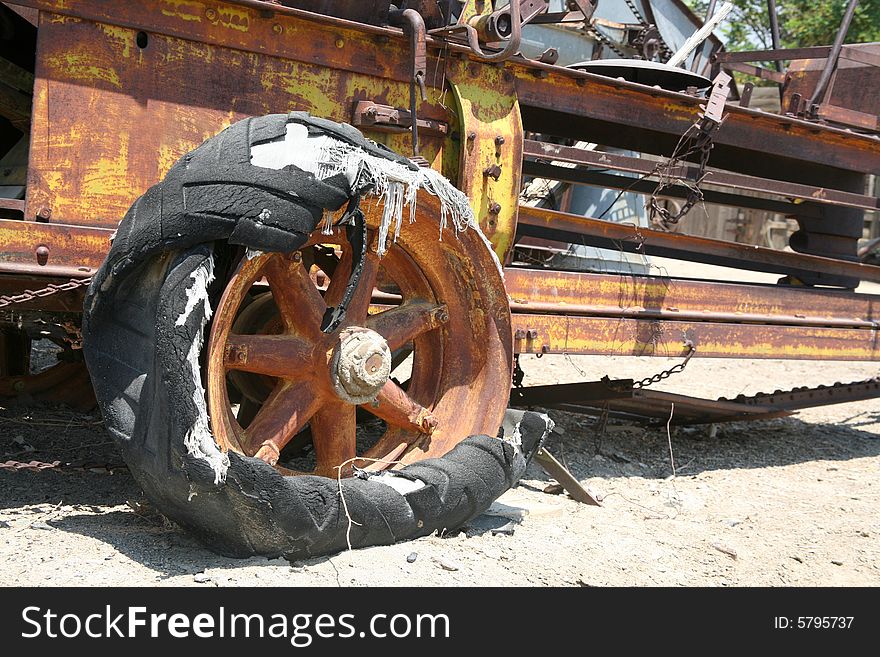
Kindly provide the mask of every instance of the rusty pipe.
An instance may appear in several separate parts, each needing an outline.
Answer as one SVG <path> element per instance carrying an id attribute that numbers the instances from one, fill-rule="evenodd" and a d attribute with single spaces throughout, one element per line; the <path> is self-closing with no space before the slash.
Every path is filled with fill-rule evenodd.
<path id="1" fill-rule="evenodd" d="M 413 9 L 390 11 L 389 18 L 391 23 L 397 26 L 401 26 L 410 39 L 412 70 L 410 82 L 410 113 L 412 121 L 411 129 L 413 157 L 420 156 L 420 144 L 418 130 L 418 121 L 416 95 L 416 89 L 418 88 L 422 102 L 428 101 L 426 89 L 427 49 L 426 43 L 427 33 L 424 20 L 420 13 Z"/>

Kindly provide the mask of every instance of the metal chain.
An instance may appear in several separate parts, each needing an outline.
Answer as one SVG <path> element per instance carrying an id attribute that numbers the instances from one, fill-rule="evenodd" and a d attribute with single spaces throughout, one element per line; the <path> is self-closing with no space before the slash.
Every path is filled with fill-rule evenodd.
<path id="1" fill-rule="evenodd" d="M 113 463 L 109 462 L 101 463 L 94 462 L 66 463 L 59 461 L 45 462 L 34 460 L 27 462 L 9 460 L 4 462 L 0 462 L 0 470 L 17 471 L 31 471 L 38 472 L 46 470 L 53 470 L 61 472 L 77 471 L 107 473 L 111 474 L 116 470 L 120 470 L 128 467 L 122 463 Z"/>
<path id="2" fill-rule="evenodd" d="M 692 356 L 696 352 L 696 348 L 692 341 L 687 340 L 683 343 L 689 350 L 683 361 L 666 370 L 643 379 L 632 384 L 633 389 L 640 389 L 650 386 L 684 370 Z"/>
<path id="3" fill-rule="evenodd" d="M 651 25 L 641 13 L 636 6 L 633 0 L 625 0 L 625 2 L 633 13 L 637 21 L 645 28 L 649 27 Z M 660 41 L 660 49 L 661 55 L 668 59 L 670 58 L 673 53 L 661 35 L 658 27 L 657 31 Z"/>
<path id="4" fill-rule="evenodd" d="M 643 26 L 647 26 L 648 22 L 637 8 L 633 0 L 625 0 L 625 2 L 630 9 L 633 13 L 635 17 Z"/>
<path id="5" fill-rule="evenodd" d="M 585 25 L 589 32 L 593 34 L 597 41 L 606 46 L 620 57 L 626 59 L 627 55 L 621 50 L 607 37 L 593 25 L 589 23 Z"/>
<path id="6" fill-rule="evenodd" d="M 62 292 L 74 290 L 78 288 L 87 286 L 91 283 L 92 277 L 78 279 L 72 279 L 68 282 L 60 284 L 51 284 L 46 287 L 39 290 L 24 290 L 22 294 L 8 296 L 4 295 L 0 295 L 0 308 L 15 304 L 24 303 L 38 298 L 42 298 Z"/>
<path id="7" fill-rule="evenodd" d="M 713 134 L 719 125 L 711 119 L 704 118 L 688 129 L 671 157 L 664 163 L 655 169 L 660 179 L 650 198 L 648 210 L 651 223 L 662 230 L 669 230 L 699 202 L 703 201 L 703 193 L 699 186 L 705 176 L 708 162 L 713 146 Z M 676 182 L 682 184 L 689 189 L 685 204 L 673 215 L 659 201 L 662 190 Z M 682 160 L 696 153 L 700 155 L 697 171 L 692 184 L 674 176 L 672 172 Z"/>

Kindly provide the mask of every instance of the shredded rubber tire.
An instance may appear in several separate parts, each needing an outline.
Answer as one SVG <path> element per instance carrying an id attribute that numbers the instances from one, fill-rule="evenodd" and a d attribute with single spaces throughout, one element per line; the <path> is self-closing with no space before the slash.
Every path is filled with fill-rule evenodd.
<path id="1" fill-rule="evenodd" d="M 275 170 L 251 165 L 251 147 L 283 136 L 289 123 L 305 124 L 310 134 L 323 134 L 373 156 L 416 170 L 413 163 L 369 141 L 352 128 L 297 113 L 248 119 L 232 126 L 177 162 L 164 179 L 137 200 L 121 223 L 107 259 L 96 275 L 85 301 L 84 352 L 104 419 L 133 475 L 153 504 L 215 551 L 228 556 L 264 555 L 303 558 L 355 547 L 392 543 L 460 526 L 481 512 L 517 481 L 553 425 L 545 416 L 529 413 L 517 417 L 515 430 L 505 439 L 483 435 L 467 437 L 443 457 L 421 461 L 387 475 L 366 475 L 340 480 L 316 476 L 285 477 L 259 459 L 221 451 L 211 437 L 198 365 L 205 326 L 223 285 L 211 282 L 217 261 L 222 263 L 234 246 L 263 251 L 289 252 L 303 246 L 327 210 L 336 211 L 364 189 L 352 189 L 351 180 L 342 174 L 321 178 L 292 165 Z M 409 486 L 392 485 L 403 479 Z"/>

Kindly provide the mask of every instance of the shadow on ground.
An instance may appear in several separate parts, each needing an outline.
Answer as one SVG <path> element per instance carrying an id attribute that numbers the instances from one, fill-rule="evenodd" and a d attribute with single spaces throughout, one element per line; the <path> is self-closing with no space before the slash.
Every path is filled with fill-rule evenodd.
<path id="1" fill-rule="evenodd" d="M 597 419 L 565 412 L 548 411 L 563 433 L 553 433 L 547 447 L 578 479 L 627 477 L 664 478 L 673 475 L 673 462 L 676 476 L 692 476 L 706 471 L 769 468 L 815 461 L 840 461 L 880 455 L 880 434 L 862 430 L 858 427 L 877 426 L 880 413 L 862 413 L 833 424 L 808 422 L 792 417 L 752 422 L 740 422 L 717 425 L 713 436 L 709 426 L 673 427 L 669 435 L 665 427 L 649 428 L 626 422 L 608 423 L 604 433 L 599 433 Z M 547 478 L 541 469 L 532 464 L 527 475 L 543 480 Z"/>
<path id="2" fill-rule="evenodd" d="M 231 568 L 253 561 L 266 564 L 266 559 L 242 561 L 214 555 L 171 523 L 130 501 L 144 501 L 134 478 L 123 468 L 110 472 L 80 467 L 37 472 L 0 469 L 0 510 L 5 517 L 28 518 L 34 506 L 39 511 L 62 505 L 64 511 L 49 520 L 50 529 L 93 537 L 159 574 L 162 579 L 201 572 L 206 568 Z M 705 471 L 768 468 L 813 461 L 840 461 L 880 455 L 880 435 L 860 429 L 880 422 L 880 413 L 868 412 L 832 424 L 810 423 L 794 418 L 720 425 L 712 438 L 707 427 L 673 429 L 671 438 L 676 474 L 690 477 Z M 670 440 L 665 429 L 647 429 L 633 424 L 613 423 L 600 434 L 595 419 L 573 414 L 553 411 L 549 412 L 563 432 L 552 436 L 547 448 L 579 479 L 640 477 L 662 479 L 671 475 Z M 0 409 L 0 464 L 8 460 L 87 463 L 119 463 L 119 455 L 96 416 L 82 416 L 63 409 L 43 410 Z M 483 518 L 470 529 L 476 533 L 497 532 L 508 520 Z M 550 478 L 538 467 L 532 464 L 525 479 L 545 481 Z"/>

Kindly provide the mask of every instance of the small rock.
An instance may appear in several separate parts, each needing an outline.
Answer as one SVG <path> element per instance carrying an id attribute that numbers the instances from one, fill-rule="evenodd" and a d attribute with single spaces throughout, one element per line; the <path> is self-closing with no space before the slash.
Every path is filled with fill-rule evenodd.
<path id="1" fill-rule="evenodd" d="M 742 520 L 732 519 L 728 519 L 723 522 L 730 527 L 734 527 L 740 524 L 741 524 Z"/>
<path id="2" fill-rule="evenodd" d="M 833 560 L 830 562 L 834 565 L 841 566 L 843 566 L 843 562 L 838 560 Z"/>
<path id="3" fill-rule="evenodd" d="M 564 490 L 563 486 L 557 483 L 551 483 L 543 488 L 543 493 L 547 494 L 556 495 L 563 494 Z"/>
<path id="4" fill-rule="evenodd" d="M 514 522 L 510 521 L 499 527 L 490 530 L 492 535 L 513 535 L 515 530 L 515 526 Z"/>
<path id="5" fill-rule="evenodd" d="M 406 558 L 407 563 L 413 563 L 417 560 L 418 554 L 414 552 L 408 554 Z"/>
<path id="6" fill-rule="evenodd" d="M 0 521 L 0 528 L 9 528 L 10 526 L 10 524 L 8 522 L 4 521 Z"/>
<path id="7" fill-rule="evenodd" d="M 439 566 L 443 569 L 447 571 L 458 571 L 459 567 L 457 563 L 453 561 L 440 557 L 434 557 L 434 559 Z"/>
<path id="8" fill-rule="evenodd" d="M 803 559 L 800 556 L 796 555 L 792 555 L 791 558 L 799 563 L 803 563 Z"/>
<path id="9" fill-rule="evenodd" d="M 38 521 L 31 523 L 30 528 L 33 529 L 46 530 L 50 530 L 54 529 L 52 526 L 45 522 L 41 521 Z"/>
<path id="10" fill-rule="evenodd" d="M 193 578 L 196 583 L 206 583 L 211 581 L 211 577 L 202 571 L 198 573 L 194 574 Z"/>

